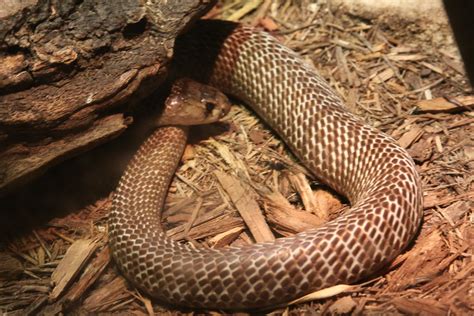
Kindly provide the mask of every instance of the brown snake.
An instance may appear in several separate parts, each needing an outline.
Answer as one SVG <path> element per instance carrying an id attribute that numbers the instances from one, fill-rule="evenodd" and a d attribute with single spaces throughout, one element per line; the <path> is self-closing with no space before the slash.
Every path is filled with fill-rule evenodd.
<path id="1" fill-rule="evenodd" d="M 208 82 L 223 91 L 244 101 L 284 140 L 291 150 L 314 175 L 349 199 L 352 207 L 346 214 L 322 226 L 272 243 L 255 244 L 239 248 L 212 249 L 198 248 L 170 240 L 162 230 L 157 211 L 163 204 L 167 189 L 181 155 L 184 136 L 180 129 L 162 128 L 145 142 L 125 172 L 114 196 L 110 222 L 110 245 L 114 258 L 128 279 L 141 289 L 157 299 L 173 304 L 192 307 L 222 309 L 242 309 L 271 306 L 289 301 L 316 290 L 341 283 L 353 283 L 372 274 L 394 259 L 409 243 L 416 234 L 422 218 L 422 197 L 420 180 L 411 157 L 392 138 L 367 125 L 346 110 L 340 98 L 318 74 L 316 70 L 268 34 L 239 24 L 221 21 L 200 21 L 187 33 L 177 40 L 175 53 L 178 70 L 201 81 Z"/>

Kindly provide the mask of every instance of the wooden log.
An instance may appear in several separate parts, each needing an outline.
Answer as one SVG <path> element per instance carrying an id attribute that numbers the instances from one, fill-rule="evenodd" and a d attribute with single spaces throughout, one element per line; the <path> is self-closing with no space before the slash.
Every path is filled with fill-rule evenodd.
<path id="1" fill-rule="evenodd" d="M 155 91 L 166 76 L 167 66 L 171 57 L 175 38 L 190 22 L 203 14 L 212 6 L 214 1 L 190 0 L 175 2 L 129 0 L 125 1 L 66 1 L 33 0 L 29 1 L 6 1 L 0 9 L 0 196 L 29 181 L 55 164 L 116 137 L 125 130 L 129 122 L 124 114 L 135 111 L 145 98 Z"/>

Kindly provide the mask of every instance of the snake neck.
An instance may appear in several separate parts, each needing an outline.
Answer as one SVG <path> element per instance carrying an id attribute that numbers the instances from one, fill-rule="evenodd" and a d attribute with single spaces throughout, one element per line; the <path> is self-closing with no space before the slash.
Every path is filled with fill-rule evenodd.
<path id="1" fill-rule="evenodd" d="M 384 186 L 397 180 L 405 180 L 402 191 L 415 191 L 418 200 L 421 195 L 419 178 L 412 160 L 405 150 L 399 147 L 391 137 L 369 126 L 347 111 L 342 100 L 319 74 L 313 66 L 304 61 L 295 53 L 264 32 L 256 32 L 254 28 L 231 22 L 207 20 L 198 22 L 195 28 L 177 40 L 175 51 L 176 72 L 183 76 L 193 77 L 198 80 L 210 83 L 223 91 L 240 99 L 252 108 L 285 142 L 290 149 L 315 176 L 346 197 L 354 205 Z M 397 179 L 406 176 L 410 179 Z"/>

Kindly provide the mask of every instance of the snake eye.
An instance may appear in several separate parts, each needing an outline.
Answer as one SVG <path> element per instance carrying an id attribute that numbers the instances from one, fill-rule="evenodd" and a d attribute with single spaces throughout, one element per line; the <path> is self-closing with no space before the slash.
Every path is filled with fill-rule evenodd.
<path id="1" fill-rule="evenodd" d="M 205 104 L 206 108 L 206 113 L 209 114 L 215 109 L 216 105 L 214 103 L 210 102 L 206 102 Z"/>

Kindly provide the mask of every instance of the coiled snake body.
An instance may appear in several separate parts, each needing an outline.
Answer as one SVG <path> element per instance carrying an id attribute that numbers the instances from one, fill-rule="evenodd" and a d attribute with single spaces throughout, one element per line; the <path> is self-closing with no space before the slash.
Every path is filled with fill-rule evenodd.
<path id="1" fill-rule="evenodd" d="M 183 136 L 179 129 L 163 129 L 148 140 L 139 151 L 123 176 L 114 197 L 110 221 L 110 245 L 114 258 L 126 276 L 137 286 L 159 300 L 178 305 L 204 308 L 241 309 L 269 306 L 292 300 L 315 290 L 340 283 L 352 283 L 373 273 L 394 259 L 414 237 L 422 219 L 422 201 L 420 181 L 412 159 L 392 138 L 365 124 L 346 110 L 340 98 L 318 74 L 314 68 L 303 61 L 293 52 L 266 33 L 235 23 L 219 21 L 200 21 L 176 42 L 175 54 L 179 71 L 215 86 L 225 92 L 244 100 L 284 140 L 291 150 L 314 175 L 348 198 L 352 206 L 346 214 L 321 227 L 270 243 L 255 244 L 239 248 L 212 249 L 196 248 L 167 239 L 156 212 L 163 204 L 167 189 L 182 151 Z"/>

